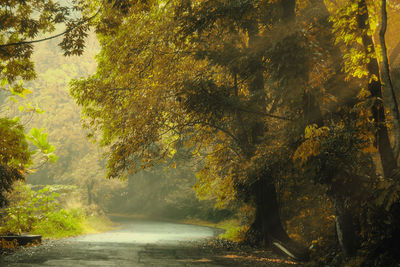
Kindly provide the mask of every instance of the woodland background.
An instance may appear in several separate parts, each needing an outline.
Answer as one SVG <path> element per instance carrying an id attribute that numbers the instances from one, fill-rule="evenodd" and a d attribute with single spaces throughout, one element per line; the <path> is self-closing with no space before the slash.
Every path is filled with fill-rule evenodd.
<path id="1" fill-rule="evenodd" d="M 291 251 L 295 258 L 323 265 L 391 266 L 399 262 L 400 212 L 399 193 L 400 113 L 398 108 L 400 81 L 400 1 L 267 0 L 103 1 L 75 1 L 66 6 L 55 4 L 51 9 L 35 1 L 10 1 L 1 5 L 1 19 L 4 23 L 0 29 L 1 105 L 1 172 L 3 192 L 9 190 L 13 181 L 25 178 L 37 190 L 49 184 L 69 186 L 78 192 L 75 204 L 97 213 L 108 212 L 138 213 L 158 217 L 202 219 L 216 222 L 231 219 L 227 238 L 247 245 L 267 247 L 277 243 Z M 57 23 L 67 27 L 62 40 L 52 39 L 33 46 L 24 40 L 40 39 L 42 32 L 55 32 Z M 28 21 L 38 26 L 31 28 L 25 26 Z M 4 194 L 1 200 L 6 204 L 8 196 Z"/>

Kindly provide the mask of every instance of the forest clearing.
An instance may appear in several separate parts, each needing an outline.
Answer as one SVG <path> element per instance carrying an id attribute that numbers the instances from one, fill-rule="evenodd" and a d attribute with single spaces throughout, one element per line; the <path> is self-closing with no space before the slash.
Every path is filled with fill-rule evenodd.
<path id="1" fill-rule="evenodd" d="M 56 265 L 95 264 L 133 266 L 139 265 L 276 266 L 399 266 L 400 262 L 400 41 L 400 0 L 41 0 L 0 0 L 0 264 Z M 15 237 L 36 236 L 45 242 L 36 241 L 26 247 L 8 239 Z"/>

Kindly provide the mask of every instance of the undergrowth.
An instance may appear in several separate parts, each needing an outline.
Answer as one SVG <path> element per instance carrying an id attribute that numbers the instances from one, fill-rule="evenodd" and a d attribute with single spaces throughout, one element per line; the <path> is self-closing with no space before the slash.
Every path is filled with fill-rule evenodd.
<path id="1" fill-rule="evenodd" d="M 78 207 L 74 208 L 66 208 L 65 202 L 56 191 L 51 186 L 47 186 L 40 190 L 34 191 L 27 185 L 23 183 L 15 183 L 13 192 L 9 194 L 9 198 L 10 202 L 9 206 L 2 210 L 2 215 L 0 223 L 0 235 L 6 235 L 35 234 L 40 235 L 44 238 L 54 239 L 73 236 L 84 234 L 102 232 L 112 228 L 112 223 L 108 218 L 98 212 L 95 212 L 93 208 Z M 4 242 L 0 243 L 2 249 L 10 246 Z"/>

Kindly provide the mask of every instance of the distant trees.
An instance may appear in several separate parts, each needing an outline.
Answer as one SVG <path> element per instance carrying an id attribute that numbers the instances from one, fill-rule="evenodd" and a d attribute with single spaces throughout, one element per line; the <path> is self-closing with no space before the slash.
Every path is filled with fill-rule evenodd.
<path id="1" fill-rule="evenodd" d="M 69 7 L 63 6 L 54 1 L 35 1 L 31 0 L 23 1 L 17 1 L 11 0 L 0 2 L 0 89 L 22 97 L 31 92 L 23 86 L 22 80 L 31 80 L 36 77 L 36 73 L 34 69 L 34 65 L 31 59 L 33 48 L 32 43 L 37 42 L 41 34 L 51 33 L 55 31 L 57 25 L 65 25 L 64 40 L 60 43 L 66 54 L 80 54 L 84 46 L 83 39 L 86 35 L 88 18 L 75 19 L 72 13 L 77 10 L 82 10 L 78 4 Z M 18 179 L 22 179 L 24 169 L 30 162 L 32 152 L 28 150 L 28 146 L 25 137 L 23 128 L 20 124 L 17 119 L 11 120 L 3 117 L 1 126 L 3 139 L 2 148 L 0 151 L 0 168 L 2 169 L 0 191 L 1 192 L 7 191 L 14 180 Z M 47 151 L 49 146 L 44 135 L 39 134 L 31 136 L 31 140 L 44 154 L 49 154 L 53 151 Z M 0 205 L 4 205 L 4 200 L 2 197 Z"/>
<path id="2" fill-rule="evenodd" d="M 92 17 L 102 49 L 99 55 L 97 72 L 88 78 L 72 81 L 71 93 L 84 111 L 85 125 L 108 151 L 108 177 L 119 177 L 148 168 L 172 158 L 183 145 L 195 156 L 200 156 L 204 163 L 198 174 L 198 182 L 195 188 L 198 196 L 216 198 L 220 207 L 234 202 L 236 206 L 251 207 L 254 213 L 246 237 L 248 242 L 267 245 L 276 243 L 289 249 L 296 257 L 305 259 L 307 252 L 289 237 L 281 220 L 278 188 L 289 181 L 306 196 L 315 193 L 298 185 L 295 176 L 303 186 L 308 180 L 321 184 L 334 209 L 339 244 L 346 255 L 354 256 L 360 246 L 377 254 L 397 236 L 399 187 L 398 181 L 399 123 L 396 90 L 392 85 L 388 53 L 400 40 L 385 38 L 388 13 L 397 22 L 398 2 L 357 0 L 351 1 L 239 0 L 133 1 L 89 1 L 78 7 L 89 17 L 73 22 L 68 10 L 50 2 L 51 10 L 40 1 L 6 3 L 14 8 L 2 10 L 9 26 L 0 32 L 0 51 L 3 87 L 19 78 L 30 79 L 35 76 L 30 59 L 32 48 L 24 39 L 36 37 L 40 30 L 51 31 L 55 23 L 66 23 L 68 28 L 62 46 L 68 55 L 82 52 L 87 21 Z M 37 17 L 31 16 L 29 5 L 43 12 Z M 23 93 L 22 86 L 12 84 L 11 91 Z M 24 27 L 26 20 L 35 24 L 32 30 Z M 377 21 L 381 23 L 379 35 L 375 34 Z M 86 182 L 90 192 L 93 179 Z M 6 33 L 6 29 L 14 28 L 14 34 Z M 374 42 L 375 35 L 381 42 Z M 76 170 L 84 168 L 78 164 Z"/>

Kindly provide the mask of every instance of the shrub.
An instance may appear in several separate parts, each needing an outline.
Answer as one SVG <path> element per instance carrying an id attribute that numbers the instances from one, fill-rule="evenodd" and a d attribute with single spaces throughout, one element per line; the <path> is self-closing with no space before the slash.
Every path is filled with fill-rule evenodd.
<path id="1" fill-rule="evenodd" d="M 19 234 L 28 232 L 41 235 L 45 237 L 59 237 L 77 235 L 83 233 L 83 228 L 80 223 L 84 220 L 84 211 L 77 209 L 68 210 L 62 209 L 57 201 L 58 194 L 54 192 L 47 186 L 36 192 L 23 183 L 19 182 L 14 185 L 14 191 L 9 195 L 10 205 L 4 209 L 6 215 L 2 219 L 2 224 L 0 232 L 5 233 L 10 233 Z"/>

